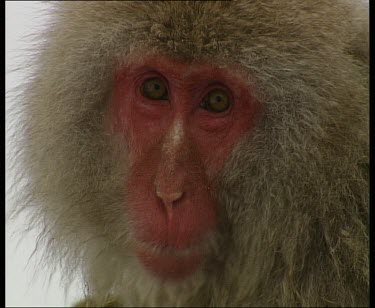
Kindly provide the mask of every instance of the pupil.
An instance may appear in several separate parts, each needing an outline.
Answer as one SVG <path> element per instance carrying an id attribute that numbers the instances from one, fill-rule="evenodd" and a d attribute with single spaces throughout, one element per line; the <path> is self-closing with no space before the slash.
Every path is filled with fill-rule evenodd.
<path id="1" fill-rule="evenodd" d="M 154 84 L 155 91 L 156 90 L 160 90 L 160 85 L 158 84 Z"/>

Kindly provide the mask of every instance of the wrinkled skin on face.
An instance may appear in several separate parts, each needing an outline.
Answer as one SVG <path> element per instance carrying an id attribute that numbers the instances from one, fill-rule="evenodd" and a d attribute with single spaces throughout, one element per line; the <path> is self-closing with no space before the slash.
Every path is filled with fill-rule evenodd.
<path id="1" fill-rule="evenodd" d="M 205 63 L 187 63 L 160 56 L 153 56 L 120 70 L 117 78 L 113 103 L 113 131 L 122 133 L 129 139 L 130 159 L 130 176 L 125 185 L 128 192 L 126 207 L 134 226 L 137 240 L 163 248 L 172 248 L 179 253 L 201 244 L 214 229 L 217 223 L 217 203 L 214 192 L 219 188 L 213 186 L 214 181 L 240 137 L 250 130 L 256 107 L 246 82 L 226 69 L 221 69 Z M 139 248 L 139 257 L 145 265 L 162 277 L 183 277 L 196 269 L 203 259 L 202 252 L 194 252 L 184 256 L 162 255 L 149 252 L 143 248 Z M 228 95 L 231 104 L 228 110 L 218 113 L 208 111 L 201 106 L 205 96 L 215 89 L 223 89 Z M 168 100 L 152 100 L 143 96 L 140 90 L 142 83 L 153 78 L 161 78 L 168 87 Z"/>

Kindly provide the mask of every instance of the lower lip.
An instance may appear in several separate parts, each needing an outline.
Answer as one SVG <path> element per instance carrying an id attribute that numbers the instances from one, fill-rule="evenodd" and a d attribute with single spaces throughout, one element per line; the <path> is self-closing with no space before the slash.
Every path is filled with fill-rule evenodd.
<path id="1" fill-rule="evenodd" d="M 143 250 L 137 250 L 137 254 L 139 259 L 144 266 L 156 276 L 163 279 L 178 280 L 184 279 L 194 273 L 198 269 L 201 264 L 203 260 L 203 256 L 199 254 L 194 254 L 186 256 L 181 256 L 163 255 L 156 253 Z"/>

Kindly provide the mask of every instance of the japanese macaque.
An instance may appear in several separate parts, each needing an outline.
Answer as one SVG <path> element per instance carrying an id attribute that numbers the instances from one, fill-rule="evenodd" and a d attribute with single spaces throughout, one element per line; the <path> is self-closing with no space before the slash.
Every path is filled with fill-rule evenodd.
<path id="1" fill-rule="evenodd" d="M 182 2 L 125 1 L 53 2 L 51 25 L 41 35 L 31 74 L 17 109 L 22 111 L 23 145 L 15 159 L 22 165 L 22 176 L 28 180 L 19 205 L 29 214 L 31 226 L 44 226 L 39 240 L 46 245 L 45 264 L 61 267 L 66 284 L 79 276 L 85 289 L 80 306 L 367 306 L 369 294 L 368 185 L 368 27 L 367 9 L 359 1 L 333 0 L 256 1 Z"/>

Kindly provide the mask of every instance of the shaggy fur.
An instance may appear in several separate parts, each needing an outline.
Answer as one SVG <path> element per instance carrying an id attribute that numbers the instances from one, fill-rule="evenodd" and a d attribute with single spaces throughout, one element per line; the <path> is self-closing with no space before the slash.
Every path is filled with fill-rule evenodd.
<path id="1" fill-rule="evenodd" d="M 67 284 L 78 275 L 82 280 L 88 305 L 109 305 L 108 296 L 115 298 L 118 305 L 139 306 L 367 306 L 369 293 L 368 190 L 368 84 L 367 13 L 356 0 L 256 0 L 223 2 L 126 2 L 54 2 L 50 27 L 41 36 L 29 80 L 17 109 L 22 112 L 22 147 L 15 160 L 24 167 L 21 176 L 29 179 L 20 192 L 20 209 L 27 212 L 32 226 L 43 226 L 38 243 L 48 246 L 42 264 L 60 266 Z M 218 194 L 220 213 L 228 222 L 220 226 L 217 253 L 205 268 L 182 283 L 160 283 L 143 270 L 129 248 L 131 243 L 123 206 L 123 184 L 126 177 L 126 152 L 120 137 L 105 135 L 103 127 L 116 69 L 132 57 L 142 55 L 147 52 L 169 55 L 189 61 L 197 59 L 222 65 L 239 64 L 246 72 L 255 97 L 265 108 L 254 130 L 235 148 L 218 181 L 222 188 Z"/>

